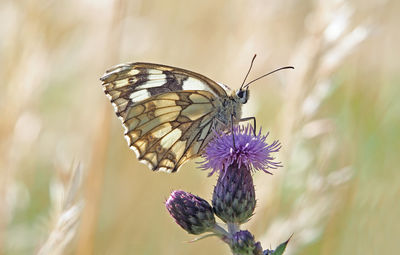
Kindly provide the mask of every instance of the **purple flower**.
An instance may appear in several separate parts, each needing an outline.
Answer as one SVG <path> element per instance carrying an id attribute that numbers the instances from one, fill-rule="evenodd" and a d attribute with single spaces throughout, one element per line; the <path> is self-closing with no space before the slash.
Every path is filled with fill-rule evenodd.
<path id="1" fill-rule="evenodd" d="M 258 135 L 254 135 L 252 127 L 249 125 L 245 128 L 236 125 L 232 133 L 216 133 L 214 138 L 205 149 L 203 156 L 205 159 L 202 163 L 201 168 L 205 170 L 211 168 L 212 170 L 210 175 L 217 171 L 225 171 L 228 167 L 234 163 L 236 163 L 240 169 L 243 164 L 249 169 L 258 170 L 262 170 L 267 173 L 271 173 L 265 169 L 269 168 L 274 169 L 281 167 L 281 162 L 276 162 L 274 157 L 270 154 L 280 151 L 281 145 L 279 141 L 275 141 L 271 144 L 267 144 L 266 140 L 268 133 L 265 135 L 261 135 L 261 128 Z"/>
<path id="2" fill-rule="evenodd" d="M 167 209 L 178 225 L 191 234 L 197 235 L 214 229 L 216 223 L 212 207 L 207 201 L 199 197 L 187 192 L 181 190 L 177 190 L 172 192 L 165 204 Z"/>

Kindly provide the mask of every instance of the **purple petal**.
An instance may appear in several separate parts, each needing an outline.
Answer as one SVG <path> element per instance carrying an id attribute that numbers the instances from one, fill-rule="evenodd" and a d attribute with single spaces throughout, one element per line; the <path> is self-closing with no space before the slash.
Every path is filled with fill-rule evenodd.
<path id="1" fill-rule="evenodd" d="M 281 145 L 279 141 L 275 141 L 271 144 L 267 144 L 266 140 L 268 133 L 265 135 L 261 135 L 261 128 L 257 135 L 254 135 L 252 126 L 248 125 L 247 127 L 234 126 L 233 134 L 231 133 L 216 133 L 214 138 L 205 149 L 203 156 L 205 159 L 201 164 L 201 168 L 205 170 L 211 168 L 212 170 L 209 175 L 211 175 L 217 171 L 225 171 L 229 165 L 236 163 L 240 167 L 243 163 L 248 169 L 259 170 L 269 173 L 266 169 L 270 168 L 275 169 L 282 166 L 280 162 L 276 162 L 274 157 L 270 154 L 280 151 Z"/>

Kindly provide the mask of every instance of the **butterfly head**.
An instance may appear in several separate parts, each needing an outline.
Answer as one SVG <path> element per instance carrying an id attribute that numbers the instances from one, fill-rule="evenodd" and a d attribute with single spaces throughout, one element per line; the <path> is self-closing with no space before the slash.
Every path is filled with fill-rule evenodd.
<path id="1" fill-rule="evenodd" d="M 249 92 L 248 87 L 247 88 L 238 90 L 236 93 L 237 100 L 236 98 L 236 100 L 240 102 L 242 104 L 246 104 L 248 100 L 249 96 Z"/>

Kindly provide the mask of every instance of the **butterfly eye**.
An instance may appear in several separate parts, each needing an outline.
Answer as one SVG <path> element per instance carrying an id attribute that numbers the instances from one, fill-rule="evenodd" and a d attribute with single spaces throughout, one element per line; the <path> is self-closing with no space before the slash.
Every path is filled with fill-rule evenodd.
<path id="1" fill-rule="evenodd" d="M 245 104 L 247 102 L 248 98 L 248 91 L 246 90 L 239 90 L 237 93 L 237 95 L 239 98 L 242 104 Z"/>

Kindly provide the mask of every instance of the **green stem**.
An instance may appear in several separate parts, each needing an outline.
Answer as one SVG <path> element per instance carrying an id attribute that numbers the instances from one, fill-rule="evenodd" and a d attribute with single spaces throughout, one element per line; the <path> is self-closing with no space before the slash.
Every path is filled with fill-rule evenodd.
<path id="1" fill-rule="evenodd" d="M 228 232 L 232 235 L 239 231 L 240 230 L 240 226 L 236 223 L 227 223 L 228 228 Z"/>

